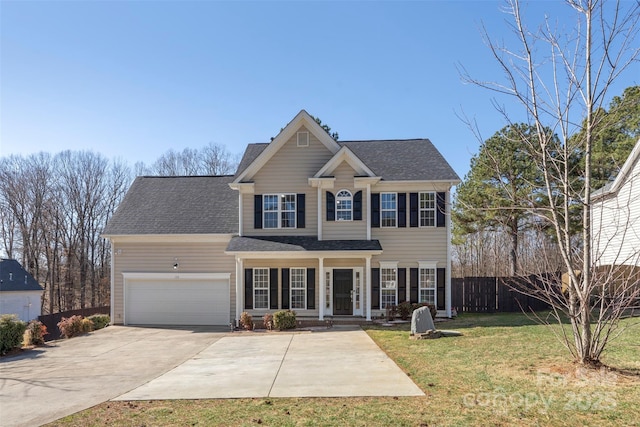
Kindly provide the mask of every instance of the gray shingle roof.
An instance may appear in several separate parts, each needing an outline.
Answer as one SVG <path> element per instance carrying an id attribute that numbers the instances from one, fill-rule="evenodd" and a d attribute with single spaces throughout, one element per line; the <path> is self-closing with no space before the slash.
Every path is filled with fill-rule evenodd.
<path id="1" fill-rule="evenodd" d="M 134 181 L 120 205 L 104 230 L 104 235 L 151 234 L 223 234 L 238 233 L 238 194 L 227 185 L 234 180 L 232 176 L 195 176 L 193 177 L 139 177 Z"/>
<path id="2" fill-rule="evenodd" d="M 31 274 L 27 272 L 17 260 L 11 259 L 0 259 L 0 291 L 42 291 L 43 287 L 38 282 Z"/>
<path id="3" fill-rule="evenodd" d="M 460 181 L 459 177 L 442 155 L 428 139 L 410 139 L 408 140 L 380 140 L 358 141 L 339 141 L 340 146 L 346 146 L 378 176 L 387 181 L 402 181 L 425 180 L 448 181 Z M 249 166 L 264 150 L 269 144 L 262 143 L 258 144 L 249 144 L 236 173 L 236 177 Z"/>
<path id="4" fill-rule="evenodd" d="M 314 236 L 262 236 L 258 237 L 232 237 L 226 251 L 233 252 L 275 251 L 380 251 L 382 248 L 378 240 L 326 240 L 320 241 Z"/>

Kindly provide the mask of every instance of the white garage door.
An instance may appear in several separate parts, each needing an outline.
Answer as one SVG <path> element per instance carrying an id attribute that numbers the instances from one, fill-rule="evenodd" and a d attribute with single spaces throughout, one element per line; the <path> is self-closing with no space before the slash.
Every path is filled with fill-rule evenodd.
<path id="1" fill-rule="evenodd" d="M 153 279 L 136 279 L 127 281 L 125 303 L 125 323 L 132 325 L 228 325 L 230 321 L 230 288 L 228 279 L 211 280 L 175 279 L 171 280 Z"/>

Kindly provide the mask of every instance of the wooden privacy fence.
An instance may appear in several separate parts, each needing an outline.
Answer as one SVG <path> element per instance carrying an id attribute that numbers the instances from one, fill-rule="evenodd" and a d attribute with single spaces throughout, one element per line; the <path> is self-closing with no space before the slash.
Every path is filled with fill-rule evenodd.
<path id="1" fill-rule="evenodd" d="M 513 312 L 524 310 L 546 310 L 551 307 L 546 303 L 517 291 L 506 283 L 518 283 L 518 288 L 531 287 L 530 281 L 539 279 L 531 278 L 497 277 L 466 277 L 464 278 L 452 278 L 452 306 L 460 312 L 482 313 Z"/>
<path id="2" fill-rule="evenodd" d="M 44 324 L 47 328 L 48 333 L 45 337 L 45 341 L 59 339 L 61 335 L 57 325 L 62 319 L 63 317 L 68 318 L 74 315 L 78 315 L 86 317 L 96 314 L 105 314 L 110 315 L 110 306 L 105 306 L 101 307 L 96 307 L 72 310 L 48 315 L 43 315 L 38 317 L 38 320 Z"/>

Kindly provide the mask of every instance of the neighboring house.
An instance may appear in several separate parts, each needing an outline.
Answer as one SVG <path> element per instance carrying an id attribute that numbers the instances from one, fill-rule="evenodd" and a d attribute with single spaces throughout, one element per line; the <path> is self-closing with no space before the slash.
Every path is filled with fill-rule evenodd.
<path id="1" fill-rule="evenodd" d="M 27 322 L 31 320 L 36 319 L 41 315 L 41 309 L 43 292 L 43 288 L 32 275 L 25 270 L 18 261 L 11 259 L 0 259 L 0 314 L 16 314 L 23 321 Z"/>
<path id="2" fill-rule="evenodd" d="M 450 268 L 450 190 L 460 179 L 428 139 L 336 142 L 303 110 L 269 143 L 248 145 L 235 176 L 195 177 L 138 177 L 104 231 L 112 245 L 112 320 L 119 324 L 228 324 L 239 319 L 244 310 L 256 317 L 282 309 L 293 309 L 301 317 L 354 316 L 369 320 L 384 313 L 387 306 L 405 301 L 434 303 L 443 317 L 451 315 Z"/>
<path id="3" fill-rule="evenodd" d="M 592 198 L 593 255 L 596 266 L 628 266 L 627 270 L 632 273 L 635 269 L 637 275 L 640 265 L 640 140 L 638 140 L 629 157 L 621 169 L 615 180 L 601 189 L 593 193 Z"/>

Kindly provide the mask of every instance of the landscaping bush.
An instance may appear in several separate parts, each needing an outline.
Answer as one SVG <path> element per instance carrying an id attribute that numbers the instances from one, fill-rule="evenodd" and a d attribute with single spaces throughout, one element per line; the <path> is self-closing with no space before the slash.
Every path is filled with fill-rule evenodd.
<path id="1" fill-rule="evenodd" d="M 92 330 L 93 323 L 88 319 L 82 318 L 84 317 L 78 315 L 74 315 L 69 318 L 63 318 L 57 325 L 60 331 L 62 336 L 66 338 L 71 338 L 78 335 L 89 332 Z"/>
<path id="2" fill-rule="evenodd" d="M 44 336 L 48 334 L 46 326 L 41 322 L 37 320 L 33 320 L 29 322 L 24 333 L 23 345 L 27 346 L 34 345 L 44 345 Z"/>
<path id="3" fill-rule="evenodd" d="M 288 310 L 277 311 L 273 316 L 273 321 L 275 329 L 281 330 L 294 329 L 296 326 L 296 315 L 294 311 Z"/>
<path id="4" fill-rule="evenodd" d="M 109 325 L 110 321 L 110 319 L 109 315 L 103 314 L 96 314 L 88 317 L 88 319 L 92 322 L 93 326 L 93 330 L 103 329 L 104 328 Z"/>
<path id="5" fill-rule="evenodd" d="M 0 355 L 4 355 L 9 351 L 15 348 L 20 347 L 23 340 L 23 336 L 27 326 L 25 322 L 19 320 L 17 316 L 13 314 L 7 314 L 0 316 Z"/>
<path id="6" fill-rule="evenodd" d="M 264 325 L 267 330 L 272 330 L 273 328 L 273 315 L 269 313 L 266 313 L 263 317 L 263 321 Z"/>
<path id="7" fill-rule="evenodd" d="M 240 323 L 245 329 L 250 331 L 254 329 L 253 319 L 251 315 L 247 312 L 242 312 L 241 314 Z"/>
<path id="8" fill-rule="evenodd" d="M 406 301 L 397 305 L 396 310 L 397 314 L 399 315 L 402 320 L 407 320 L 413 311 L 413 308 L 411 303 Z"/>

